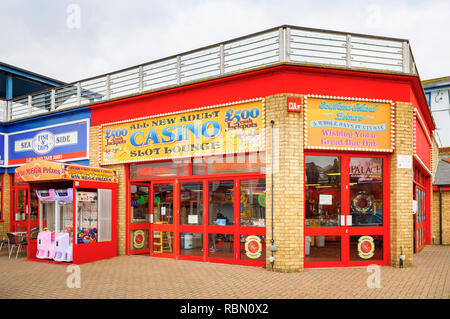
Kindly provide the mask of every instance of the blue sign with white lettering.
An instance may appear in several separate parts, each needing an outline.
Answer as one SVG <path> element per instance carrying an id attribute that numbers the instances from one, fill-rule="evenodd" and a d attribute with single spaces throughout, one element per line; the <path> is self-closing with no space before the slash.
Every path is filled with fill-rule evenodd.
<path id="1" fill-rule="evenodd" d="M 88 120 L 83 120 L 68 124 L 51 126 L 35 130 L 13 133 L 8 135 L 8 165 L 11 166 L 19 165 L 30 162 L 34 160 L 41 160 L 58 161 L 88 159 Z"/>

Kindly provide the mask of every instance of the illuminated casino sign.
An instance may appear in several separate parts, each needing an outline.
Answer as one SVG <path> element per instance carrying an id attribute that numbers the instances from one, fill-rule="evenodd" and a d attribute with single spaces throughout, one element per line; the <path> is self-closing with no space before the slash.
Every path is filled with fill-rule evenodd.
<path id="1" fill-rule="evenodd" d="M 249 101 L 225 104 L 220 106 L 208 107 L 182 112 L 168 114 L 140 119 L 102 125 L 100 135 L 100 160 L 101 164 L 112 164 L 197 156 L 260 151 L 264 150 L 264 103 L 262 99 L 255 99 Z"/>

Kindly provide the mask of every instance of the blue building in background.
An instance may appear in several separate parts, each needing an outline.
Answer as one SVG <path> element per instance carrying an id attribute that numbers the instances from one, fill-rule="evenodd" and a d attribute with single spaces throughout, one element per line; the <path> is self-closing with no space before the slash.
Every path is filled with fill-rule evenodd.
<path id="1" fill-rule="evenodd" d="M 422 81 L 423 88 L 427 98 L 429 106 L 436 124 L 436 130 L 435 132 L 439 148 L 450 147 L 450 76 Z"/>

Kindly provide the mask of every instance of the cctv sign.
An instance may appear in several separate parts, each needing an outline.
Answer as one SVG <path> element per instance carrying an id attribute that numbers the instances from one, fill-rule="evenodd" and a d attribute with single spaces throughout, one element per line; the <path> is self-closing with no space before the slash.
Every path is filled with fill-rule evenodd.
<path id="1" fill-rule="evenodd" d="M 300 113 L 303 102 L 301 97 L 287 97 L 287 111 L 290 112 L 296 112 Z"/>

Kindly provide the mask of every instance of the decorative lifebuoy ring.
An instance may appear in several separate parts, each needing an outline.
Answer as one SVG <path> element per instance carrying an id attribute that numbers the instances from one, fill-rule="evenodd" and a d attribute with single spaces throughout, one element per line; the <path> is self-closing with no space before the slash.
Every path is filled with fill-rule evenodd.
<path id="1" fill-rule="evenodd" d="M 261 256 L 262 246 L 261 240 L 259 236 L 251 235 L 247 237 L 245 241 L 245 251 L 247 256 L 252 259 L 256 259 L 260 257 Z"/>
<path id="2" fill-rule="evenodd" d="M 145 234 L 143 230 L 135 230 L 133 240 L 134 248 L 138 249 L 142 249 L 144 247 L 145 243 Z"/>
<path id="3" fill-rule="evenodd" d="M 352 200 L 352 206 L 353 210 L 359 213 L 364 214 L 369 212 L 372 211 L 374 202 L 373 196 L 372 196 L 366 192 L 362 191 L 356 194 Z"/>

